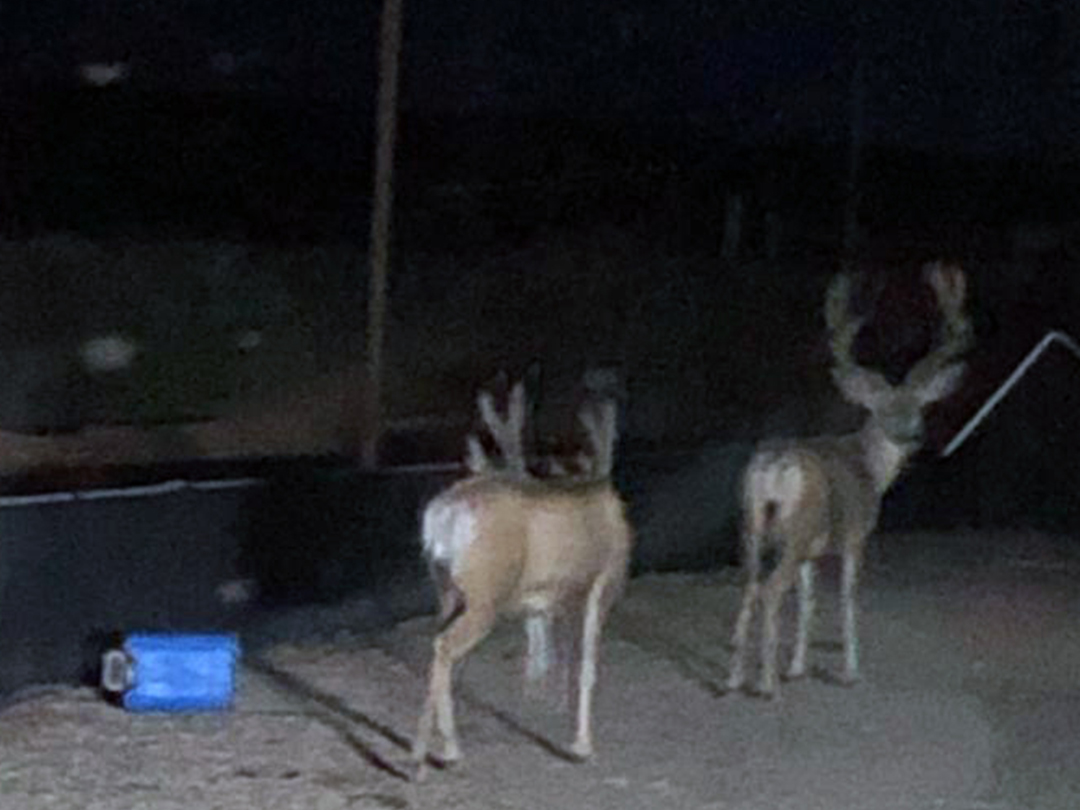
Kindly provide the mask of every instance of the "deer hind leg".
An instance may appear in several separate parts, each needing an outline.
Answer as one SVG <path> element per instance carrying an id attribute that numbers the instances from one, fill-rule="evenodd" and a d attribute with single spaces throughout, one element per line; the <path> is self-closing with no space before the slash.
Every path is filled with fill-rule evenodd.
<path id="1" fill-rule="evenodd" d="M 800 565 L 785 549 L 777 566 L 771 573 L 767 579 L 761 593 L 762 611 L 761 656 L 761 671 L 757 693 L 763 697 L 771 698 L 776 695 L 778 687 L 777 667 L 779 648 L 779 630 L 780 612 L 786 595 L 793 585 L 798 574 Z"/>
<path id="2" fill-rule="evenodd" d="M 423 778 L 433 729 L 436 725 L 444 743 L 443 758 L 448 764 L 459 760 L 461 755 L 455 727 L 452 700 L 452 677 L 455 664 L 488 635 L 494 623 L 495 611 L 484 607 L 470 604 L 452 618 L 435 639 L 428 691 L 413 750 L 413 758 L 418 767 L 417 779 Z"/>
<path id="3" fill-rule="evenodd" d="M 744 549 L 744 563 L 746 570 L 746 582 L 731 644 L 732 648 L 731 661 L 726 686 L 726 690 L 733 691 L 741 689 L 745 681 L 745 670 L 748 638 L 751 620 L 760 597 L 760 568 L 761 534 L 748 526 Z"/>
<path id="4" fill-rule="evenodd" d="M 841 681 L 846 684 L 853 684 L 859 680 L 859 647 L 857 621 L 857 606 L 856 602 L 858 581 L 861 565 L 861 554 L 857 552 L 845 551 L 843 555 L 842 568 L 841 597 L 844 655 L 844 670 Z"/>
<path id="5" fill-rule="evenodd" d="M 740 689 L 745 682 L 746 648 L 752 616 L 759 598 L 760 586 L 756 579 L 747 582 L 744 588 L 743 597 L 732 640 L 731 662 L 726 683 L 727 690 L 734 691 Z"/>
<path id="6" fill-rule="evenodd" d="M 815 561 L 807 560 L 800 565 L 797 584 L 798 604 L 799 608 L 794 652 L 786 674 L 787 679 L 794 679 L 802 677 L 806 674 L 807 653 L 815 606 L 814 584 L 815 574 Z"/>
<path id="7" fill-rule="evenodd" d="M 592 722 L 592 702 L 597 678 L 598 658 L 601 629 L 612 601 L 609 592 L 615 586 L 616 570 L 612 568 L 604 571 L 593 583 L 587 595 L 583 615 L 579 672 L 578 677 L 578 698 L 576 732 L 570 751 L 575 756 L 581 759 L 590 758 L 593 753 Z"/>
<path id="8" fill-rule="evenodd" d="M 769 578 L 761 593 L 762 609 L 762 616 L 760 677 L 757 692 L 763 697 L 772 698 L 777 692 L 778 687 L 777 668 L 777 661 L 779 641 L 779 612 L 786 589 L 784 586 L 779 567 Z"/>

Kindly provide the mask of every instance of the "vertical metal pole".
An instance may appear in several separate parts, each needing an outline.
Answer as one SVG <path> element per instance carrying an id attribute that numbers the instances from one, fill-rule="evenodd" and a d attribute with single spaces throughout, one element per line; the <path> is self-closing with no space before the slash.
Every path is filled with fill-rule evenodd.
<path id="1" fill-rule="evenodd" d="M 382 379 L 387 297 L 387 285 L 393 193 L 392 185 L 397 124 L 397 103 L 404 0 L 384 0 L 381 22 L 379 48 L 379 87 L 376 125 L 375 170 L 369 250 L 370 267 L 365 347 L 366 356 L 361 434 L 361 461 L 364 469 L 374 469 L 378 466 L 382 424 Z"/>

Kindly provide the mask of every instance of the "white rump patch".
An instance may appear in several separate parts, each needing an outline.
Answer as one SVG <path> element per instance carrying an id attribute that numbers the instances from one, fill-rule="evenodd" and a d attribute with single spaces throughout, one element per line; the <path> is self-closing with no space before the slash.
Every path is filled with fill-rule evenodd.
<path id="1" fill-rule="evenodd" d="M 789 456 L 779 455 L 755 461 L 749 475 L 749 491 L 750 501 L 757 510 L 763 510 L 768 503 L 776 504 L 778 518 L 782 520 L 789 518 L 793 513 L 803 492 L 805 481 L 804 472 L 796 459 Z M 764 514 L 759 511 L 755 520 L 764 520 Z"/>
<path id="2" fill-rule="evenodd" d="M 424 510 L 422 522 L 422 539 L 424 555 L 430 560 L 448 563 L 453 570 L 454 562 L 459 558 L 475 536 L 476 519 L 467 502 L 457 499 L 436 498 Z"/>

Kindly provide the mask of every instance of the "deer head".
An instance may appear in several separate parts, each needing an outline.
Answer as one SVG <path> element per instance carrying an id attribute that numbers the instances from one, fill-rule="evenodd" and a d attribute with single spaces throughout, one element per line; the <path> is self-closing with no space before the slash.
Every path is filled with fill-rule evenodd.
<path id="1" fill-rule="evenodd" d="M 966 278 L 958 266 L 936 262 L 924 266 L 923 275 L 934 291 L 942 319 L 936 347 L 910 369 L 901 383 L 893 387 L 881 373 L 857 365 L 852 353 L 853 344 L 864 322 L 863 318 L 852 316 L 850 309 L 851 281 L 844 273 L 834 279 L 827 294 L 825 311 L 834 361 L 833 378 L 846 400 L 870 410 L 873 424 L 891 443 L 910 450 L 917 448 L 923 441 L 924 428 L 923 411 L 927 405 L 945 398 L 955 390 L 964 372 L 965 363 L 957 358 L 969 349 L 973 341 L 971 321 L 965 312 Z"/>

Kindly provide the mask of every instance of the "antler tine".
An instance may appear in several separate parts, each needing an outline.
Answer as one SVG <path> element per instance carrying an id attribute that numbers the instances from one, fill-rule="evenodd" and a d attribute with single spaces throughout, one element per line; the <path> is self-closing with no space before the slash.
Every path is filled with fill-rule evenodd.
<path id="1" fill-rule="evenodd" d="M 835 276 L 830 284 L 826 295 L 825 310 L 826 323 L 830 337 L 830 345 L 836 366 L 840 368 L 850 368 L 856 366 L 852 352 L 854 342 L 863 324 L 863 318 L 855 317 L 851 312 L 851 295 L 852 283 L 850 277 L 843 272 Z"/>
<path id="2" fill-rule="evenodd" d="M 947 265 L 939 261 L 928 264 L 924 267 L 924 277 L 934 290 L 939 306 L 946 314 L 955 318 L 961 316 L 965 301 L 967 288 L 966 277 L 962 269 L 956 265 Z"/>
<path id="3" fill-rule="evenodd" d="M 939 371 L 951 360 L 967 351 L 973 343 L 974 335 L 970 317 L 965 309 L 967 284 L 965 275 L 960 266 L 935 262 L 924 266 L 924 277 L 933 289 L 942 317 L 937 347 L 912 367 L 907 376 L 908 381 L 918 383 L 928 379 Z"/>
<path id="4" fill-rule="evenodd" d="M 466 466 L 470 473 L 474 475 L 486 474 L 493 471 L 493 465 L 490 459 L 484 450 L 478 437 L 474 434 L 468 434 L 466 441 L 467 445 Z"/>
<path id="5" fill-rule="evenodd" d="M 484 423 L 493 438 L 503 457 L 506 469 L 517 474 L 525 474 L 526 466 L 523 445 L 523 431 L 525 415 L 525 393 L 523 381 L 514 385 L 509 397 L 506 418 L 501 417 L 495 406 L 493 394 L 482 390 L 478 396 L 477 403 Z M 470 470 L 475 449 L 486 458 L 478 442 L 470 443 Z M 487 459 L 485 469 L 491 469 L 491 462 Z"/>
<path id="6" fill-rule="evenodd" d="M 617 439 L 617 404 L 612 400 L 605 400 L 586 404 L 578 414 L 579 420 L 584 428 L 593 451 L 591 464 L 593 476 L 599 478 L 610 478 L 614 463 L 614 450 Z"/>
<path id="7" fill-rule="evenodd" d="M 881 391 L 890 387 L 880 372 L 871 370 L 859 365 L 854 356 L 854 343 L 865 321 L 864 317 L 853 314 L 851 304 L 852 282 L 847 274 L 841 273 L 836 276 L 830 284 L 826 297 L 825 313 L 834 363 L 830 373 L 842 396 L 850 402 L 865 408 L 872 408 Z M 879 286 L 872 295 L 875 300 L 880 293 Z"/>

